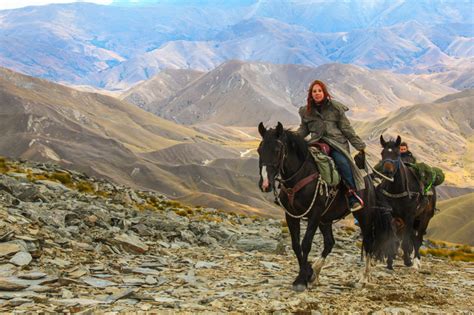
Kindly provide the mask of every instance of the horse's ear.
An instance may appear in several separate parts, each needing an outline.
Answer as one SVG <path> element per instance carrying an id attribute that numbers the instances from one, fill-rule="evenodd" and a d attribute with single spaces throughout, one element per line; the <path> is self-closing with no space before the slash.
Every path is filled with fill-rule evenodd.
<path id="1" fill-rule="evenodd" d="M 264 127 L 263 122 L 260 122 L 258 126 L 258 130 L 262 138 L 263 138 L 266 132 L 266 128 Z"/>
<path id="2" fill-rule="evenodd" d="M 280 137 L 283 133 L 283 124 L 282 126 L 281 122 L 278 122 L 276 129 L 276 133 L 277 137 Z"/>
<path id="3" fill-rule="evenodd" d="M 384 139 L 382 134 L 381 133 L 380 139 L 380 143 L 382 147 L 385 147 L 386 143 L 386 141 Z"/>
<path id="4" fill-rule="evenodd" d="M 396 141 L 396 146 L 399 147 L 401 143 L 401 138 L 398 134 Z"/>

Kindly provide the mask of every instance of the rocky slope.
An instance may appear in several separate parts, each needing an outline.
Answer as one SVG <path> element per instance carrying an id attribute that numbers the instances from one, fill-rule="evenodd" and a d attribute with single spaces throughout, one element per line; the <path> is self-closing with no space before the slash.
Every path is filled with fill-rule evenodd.
<path id="1" fill-rule="evenodd" d="M 358 290 L 353 285 L 362 266 L 359 259 L 358 234 L 352 227 L 340 224 L 335 228 L 336 246 L 321 276 L 321 285 L 301 294 L 291 291 L 291 283 L 296 274 L 296 260 L 291 250 L 287 230 L 279 221 L 224 213 L 212 208 L 186 207 L 154 193 L 134 190 L 46 164 L 2 161 L 0 180 L 0 312 L 98 312 L 157 311 L 172 310 L 182 312 L 268 312 L 276 311 L 297 312 L 339 312 L 344 311 L 361 312 L 382 311 L 394 314 L 411 311 L 424 312 L 474 312 L 474 264 L 427 256 L 420 273 L 396 263 L 396 272 L 388 272 L 381 264 L 373 268 L 374 282 Z M 313 258 L 321 247 L 321 237 L 316 235 Z"/>

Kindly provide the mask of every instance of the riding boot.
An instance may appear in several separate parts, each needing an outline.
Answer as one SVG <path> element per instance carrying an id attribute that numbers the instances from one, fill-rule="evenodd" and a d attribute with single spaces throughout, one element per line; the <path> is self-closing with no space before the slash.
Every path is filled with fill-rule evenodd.
<path id="1" fill-rule="evenodd" d="M 357 211 L 363 208 L 363 202 L 361 198 L 356 194 L 355 183 L 354 177 L 352 171 L 350 164 L 347 158 L 341 153 L 335 150 L 331 150 L 331 155 L 340 173 L 343 180 L 349 188 L 348 191 L 349 194 L 348 199 L 351 212 Z"/>

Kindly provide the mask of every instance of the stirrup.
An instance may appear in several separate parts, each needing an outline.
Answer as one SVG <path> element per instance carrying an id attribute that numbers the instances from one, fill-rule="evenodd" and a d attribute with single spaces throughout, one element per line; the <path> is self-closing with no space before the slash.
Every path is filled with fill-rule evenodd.
<path id="1" fill-rule="evenodd" d="M 364 202 L 353 189 L 348 189 L 348 193 L 352 194 L 358 201 L 359 202 L 355 202 L 350 208 L 350 211 L 353 212 L 358 211 L 364 208 Z"/>
<path id="2" fill-rule="evenodd" d="M 360 210 L 363 209 L 363 205 L 358 202 L 355 202 L 350 209 L 351 212 L 355 212 Z"/>

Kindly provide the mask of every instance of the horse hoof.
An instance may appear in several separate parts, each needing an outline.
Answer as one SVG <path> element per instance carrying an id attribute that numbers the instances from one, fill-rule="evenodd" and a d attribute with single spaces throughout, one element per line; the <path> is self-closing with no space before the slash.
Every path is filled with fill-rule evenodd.
<path id="1" fill-rule="evenodd" d="M 302 292 L 306 290 L 306 285 L 302 284 L 296 284 L 298 285 L 293 285 L 293 290 L 297 292 Z"/>
<path id="2" fill-rule="evenodd" d="M 412 261 L 411 260 L 409 261 L 404 261 L 404 265 L 407 267 L 412 267 L 413 265 Z"/>
<path id="3" fill-rule="evenodd" d="M 415 257 L 413 265 L 414 269 L 419 270 L 421 267 L 421 263 L 420 259 L 416 258 Z"/>
<path id="4" fill-rule="evenodd" d="M 387 269 L 390 270 L 394 271 L 392 270 L 394 270 L 393 265 L 387 265 Z"/>

